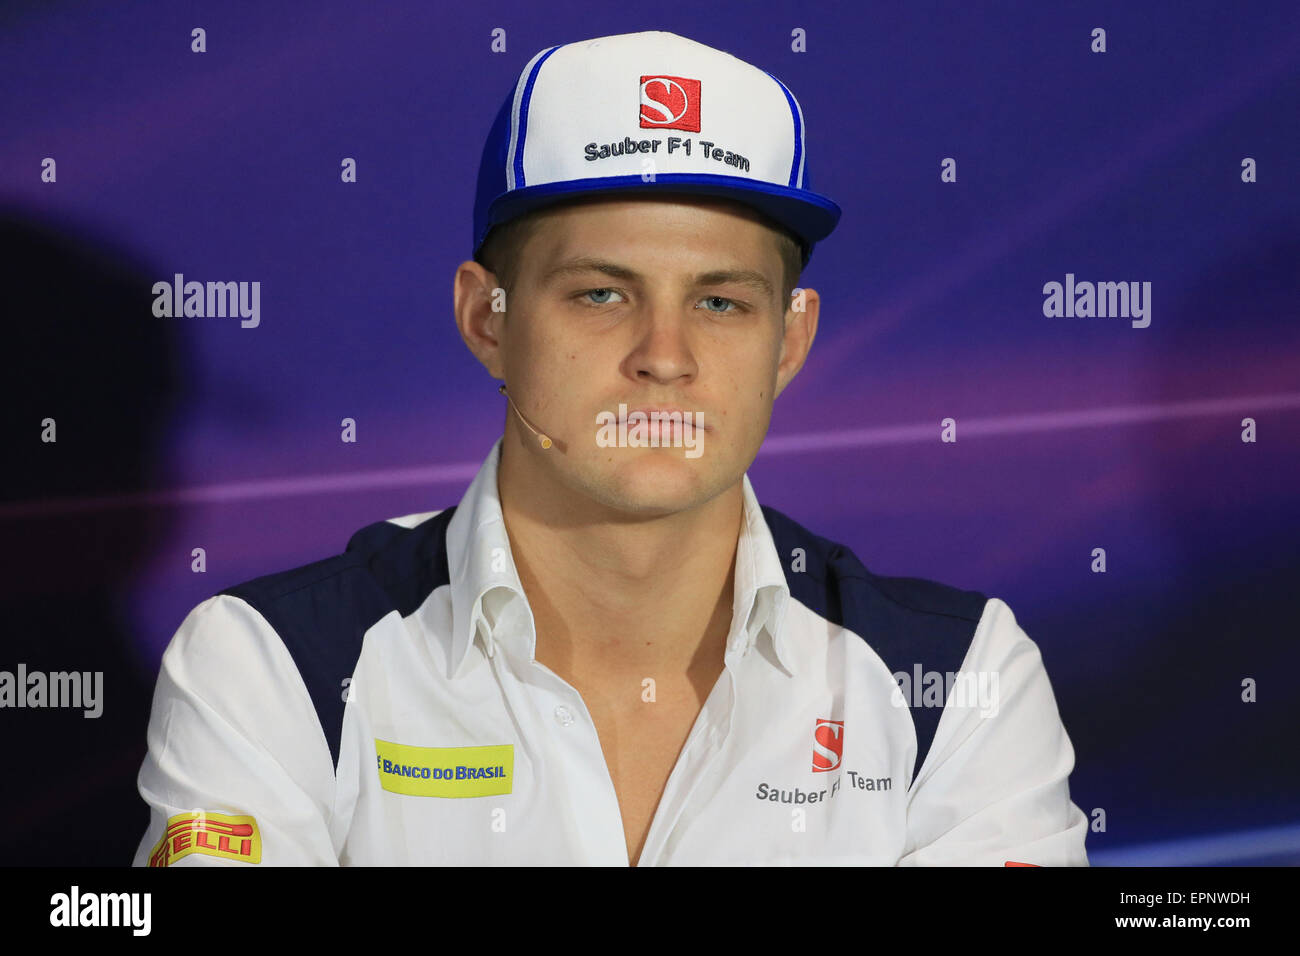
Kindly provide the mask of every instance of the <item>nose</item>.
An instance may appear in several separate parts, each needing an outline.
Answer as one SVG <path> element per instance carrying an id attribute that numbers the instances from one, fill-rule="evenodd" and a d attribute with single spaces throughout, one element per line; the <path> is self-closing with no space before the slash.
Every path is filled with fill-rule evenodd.
<path id="1" fill-rule="evenodd" d="M 639 381 L 657 384 L 680 384 L 683 380 L 692 381 L 699 369 L 691 346 L 689 330 L 690 318 L 681 305 L 664 302 L 650 305 L 637 325 L 637 342 L 626 359 L 627 373 Z"/>

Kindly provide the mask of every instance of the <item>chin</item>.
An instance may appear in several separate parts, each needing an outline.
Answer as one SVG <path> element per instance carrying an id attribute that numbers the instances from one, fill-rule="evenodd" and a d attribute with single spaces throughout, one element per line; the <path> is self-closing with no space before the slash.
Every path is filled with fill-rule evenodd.
<path id="1" fill-rule="evenodd" d="M 612 462 L 601 457 L 594 478 L 601 492 L 595 496 L 604 504 L 621 511 L 649 516 L 684 511 L 708 501 L 730 485 L 717 472 L 717 462 L 707 462 L 705 458 L 687 459 L 681 448 L 649 448 L 645 449 L 611 449 L 615 453 Z"/>

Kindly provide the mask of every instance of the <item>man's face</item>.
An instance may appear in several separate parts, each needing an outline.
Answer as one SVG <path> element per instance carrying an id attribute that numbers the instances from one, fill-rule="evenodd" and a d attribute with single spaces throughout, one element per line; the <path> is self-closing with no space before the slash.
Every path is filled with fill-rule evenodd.
<path id="1" fill-rule="evenodd" d="M 683 511 L 703 504 L 734 485 L 753 461 L 769 426 L 774 399 L 799 369 L 816 328 L 816 294 L 810 313 L 793 311 L 782 299 L 782 264 L 774 233 L 740 205 L 707 199 L 613 197 L 567 205 L 544 213 L 525 243 L 505 312 L 487 321 L 496 344 L 480 357 L 496 377 L 505 379 L 512 397 L 532 425 L 556 441 L 547 451 L 511 417 L 511 426 L 520 430 L 528 474 L 619 513 L 647 517 Z M 693 427 L 659 429 L 658 447 L 631 447 L 639 431 L 632 411 L 643 408 L 681 411 Z M 619 446 L 623 422 L 628 443 Z"/>

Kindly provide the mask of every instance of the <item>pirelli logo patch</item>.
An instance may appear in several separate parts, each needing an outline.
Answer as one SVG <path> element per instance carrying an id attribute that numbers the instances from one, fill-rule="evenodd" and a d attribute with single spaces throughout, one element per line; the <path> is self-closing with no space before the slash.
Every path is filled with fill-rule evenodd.
<path id="1" fill-rule="evenodd" d="M 456 798 L 491 796 L 511 793 L 513 774 L 513 745 L 441 748 L 411 746 L 375 739 L 378 775 L 381 786 L 387 791 L 414 796 Z"/>
<path id="2" fill-rule="evenodd" d="M 261 837 L 253 816 L 235 816 L 196 810 L 169 818 L 163 836 L 151 851 L 148 867 L 166 867 L 191 854 L 197 853 L 236 861 L 256 864 L 261 862 Z"/>

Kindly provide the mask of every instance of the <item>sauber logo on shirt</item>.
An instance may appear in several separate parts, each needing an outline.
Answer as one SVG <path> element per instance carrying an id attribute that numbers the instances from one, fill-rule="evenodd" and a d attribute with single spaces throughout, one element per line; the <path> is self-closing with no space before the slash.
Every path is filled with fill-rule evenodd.
<path id="1" fill-rule="evenodd" d="M 253 816 L 231 816 L 198 810 L 169 817 L 163 836 L 151 851 L 148 867 L 165 867 L 188 855 L 196 853 L 243 862 L 256 864 L 261 862 L 261 838 Z"/>
<path id="2" fill-rule="evenodd" d="M 640 76 L 640 128 L 677 129 L 697 133 L 701 131 L 700 119 L 701 81 L 692 79 L 665 75 Z"/>
<path id="3" fill-rule="evenodd" d="M 817 719 L 815 727 L 813 745 L 812 770 L 816 772 L 829 772 L 839 768 L 842 756 L 844 721 L 835 721 L 827 719 Z"/>
<path id="4" fill-rule="evenodd" d="M 460 798 L 507 794 L 512 792 L 513 764 L 513 745 L 440 748 L 411 746 L 375 739 L 378 775 L 381 786 L 389 792 L 415 796 Z"/>

